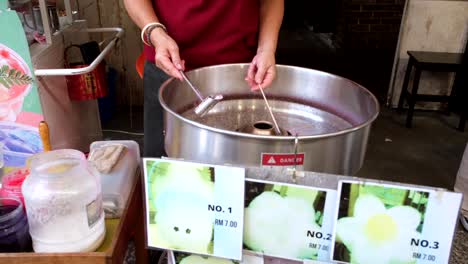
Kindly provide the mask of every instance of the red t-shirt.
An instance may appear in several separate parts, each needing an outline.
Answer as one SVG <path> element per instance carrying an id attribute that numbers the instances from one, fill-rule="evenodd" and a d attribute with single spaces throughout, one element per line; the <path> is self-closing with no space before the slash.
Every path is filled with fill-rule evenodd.
<path id="1" fill-rule="evenodd" d="M 160 22 L 166 26 L 169 34 L 178 44 L 181 57 L 185 61 L 186 69 L 191 69 L 211 65 L 244 62 L 250 62 L 255 55 L 258 42 L 259 12 L 259 0 L 154 0 L 154 7 Z M 148 61 L 154 62 L 155 53 L 153 48 L 145 45 L 145 54 Z"/>

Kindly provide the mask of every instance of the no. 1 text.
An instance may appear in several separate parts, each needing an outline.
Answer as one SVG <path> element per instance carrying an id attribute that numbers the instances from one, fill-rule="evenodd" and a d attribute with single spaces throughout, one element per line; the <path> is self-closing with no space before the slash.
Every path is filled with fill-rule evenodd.
<path id="1" fill-rule="evenodd" d="M 226 212 L 223 208 L 222 206 L 218 205 L 214 205 L 208 204 L 208 211 L 212 211 L 225 213 Z M 227 210 L 228 213 L 232 213 L 232 207 L 228 207 Z"/>

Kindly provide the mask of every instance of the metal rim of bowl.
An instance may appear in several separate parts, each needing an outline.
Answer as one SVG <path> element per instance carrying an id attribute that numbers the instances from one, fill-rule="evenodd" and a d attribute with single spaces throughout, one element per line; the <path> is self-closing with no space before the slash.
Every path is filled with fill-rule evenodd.
<path id="1" fill-rule="evenodd" d="M 309 71 L 316 72 L 327 75 L 331 77 L 340 79 L 351 83 L 358 87 L 368 94 L 376 106 L 376 113 L 369 119 L 363 123 L 353 127 L 339 131 L 330 133 L 306 136 L 298 136 L 298 140 L 306 140 L 319 139 L 337 136 L 354 132 L 363 128 L 373 123 L 380 113 L 380 106 L 377 99 L 368 89 L 353 81 L 343 77 L 329 73 L 317 70 L 294 66 L 277 64 L 276 66 L 304 71 Z M 191 125 L 214 132 L 232 136 L 255 139 L 278 140 L 294 140 L 296 136 L 267 136 L 250 134 L 216 128 L 202 124 L 186 118 L 172 110 L 163 100 L 163 92 L 166 87 L 175 78 L 171 77 L 162 84 L 158 94 L 159 101 L 164 110 L 168 112 L 177 118 Z M 240 63 L 234 63 L 232 64 L 225 64 L 209 66 L 196 69 L 187 72 L 195 72 L 207 69 L 236 66 L 246 67 L 250 64 Z"/>

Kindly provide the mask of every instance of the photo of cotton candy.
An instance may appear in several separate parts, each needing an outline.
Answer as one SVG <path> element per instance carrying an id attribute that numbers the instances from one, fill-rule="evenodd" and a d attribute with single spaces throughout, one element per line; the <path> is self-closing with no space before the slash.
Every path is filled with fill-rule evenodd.
<path id="1" fill-rule="evenodd" d="M 411 242 L 421 239 L 421 233 L 424 228 L 424 222 L 429 193 L 417 190 L 410 190 L 398 187 L 374 185 L 366 185 L 362 183 L 343 183 L 341 188 L 340 201 L 336 226 L 335 230 L 336 236 L 334 254 L 334 260 L 340 261 L 344 263 L 363 264 L 408 264 L 421 263 L 414 256 L 414 252 L 418 252 L 419 248 Z M 432 263 L 443 263 L 438 261 Z"/>
<path id="2" fill-rule="evenodd" d="M 244 249 L 250 250 L 268 255 L 291 259 L 316 259 L 318 253 L 318 249 L 310 247 L 310 243 L 319 243 L 320 241 L 315 238 L 306 236 L 308 232 L 320 232 L 321 228 L 316 221 L 316 211 L 314 207 L 314 202 L 318 192 L 313 190 L 297 188 L 289 186 L 281 186 L 278 191 L 264 191 L 259 195 L 255 197 L 245 209 L 244 214 Z"/>
<path id="3" fill-rule="evenodd" d="M 211 244 L 213 236 L 213 218 L 207 209 L 209 204 L 213 204 L 214 198 L 214 183 L 211 179 L 211 173 L 210 168 L 188 164 L 160 163 L 151 187 L 151 196 L 155 210 L 154 223 L 152 230 L 157 244 L 161 247 L 202 254 L 212 254 L 212 248 Z"/>

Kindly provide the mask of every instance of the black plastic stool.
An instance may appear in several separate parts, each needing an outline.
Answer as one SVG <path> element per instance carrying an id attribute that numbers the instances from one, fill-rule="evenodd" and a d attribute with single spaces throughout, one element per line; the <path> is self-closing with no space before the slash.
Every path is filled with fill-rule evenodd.
<path id="1" fill-rule="evenodd" d="M 405 98 L 408 102 L 409 107 L 406 122 L 406 127 L 410 128 L 412 124 L 412 120 L 416 101 L 441 102 L 450 102 L 454 101 L 456 86 L 454 82 L 450 96 L 440 95 L 418 94 L 419 83 L 422 71 L 445 72 L 456 72 L 454 73 L 460 72 L 464 53 L 429 52 L 413 51 L 408 51 L 409 59 L 405 75 L 401 94 L 399 99 L 398 110 L 402 110 Z M 415 74 L 411 91 L 411 94 L 408 90 L 409 82 L 413 67 L 415 68 Z M 463 124 L 460 123 L 458 129 L 463 131 L 464 125 L 464 117 L 465 111 L 461 112 Z M 466 87 L 459 87 L 462 89 L 466 89 Z"/>

